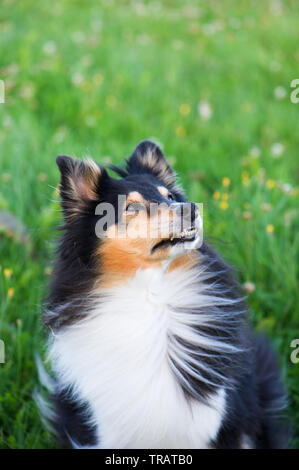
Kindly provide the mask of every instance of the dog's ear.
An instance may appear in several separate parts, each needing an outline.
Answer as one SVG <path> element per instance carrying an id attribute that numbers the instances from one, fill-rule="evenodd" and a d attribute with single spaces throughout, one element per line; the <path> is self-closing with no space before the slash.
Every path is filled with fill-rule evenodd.
<path id="1" fill-rule="evenodd" d="M 138 144 L 131 157 L 127 161 L 127 169 L 128 173 L 133 174 L 148 173 L 152 174 L 168 187 L 172 186 L 175 181 L 175 173 L 166 160 L 159 146 L 153 142 L 146 140 Z"/>
<path id="2" fill-rule="evenodd" d="M 57 156 L 56 161 L 61 174 L 60 193 L 62 201 L 61 203 L 66 221 L 69 220 L 76 216 L 86 212 L 86 210 L 90 207 L 90 203 L 98 201 L 100 184 L 103 179 L 108 176 L 106 170 L 99 167 L 93 160 L 89 159 L 82 161 L 69 156 Z"/>

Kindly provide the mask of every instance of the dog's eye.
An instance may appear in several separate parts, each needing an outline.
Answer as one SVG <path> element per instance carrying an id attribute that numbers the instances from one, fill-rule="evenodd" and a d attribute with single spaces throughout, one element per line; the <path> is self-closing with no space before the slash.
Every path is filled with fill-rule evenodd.
<path id="1" fill-rule="evenodd" d="M 133 213 L 138 212 L 144 209 L 144 206 L 140 203 L 130 203 L 126 208 L 126 212 L 129 213 Z"/>
<path id="2" fill-rule="evenodd" d="M 174 196 L 170 193 L 168 195 L 168 199 L 173 201 L 174 200 Z"/>

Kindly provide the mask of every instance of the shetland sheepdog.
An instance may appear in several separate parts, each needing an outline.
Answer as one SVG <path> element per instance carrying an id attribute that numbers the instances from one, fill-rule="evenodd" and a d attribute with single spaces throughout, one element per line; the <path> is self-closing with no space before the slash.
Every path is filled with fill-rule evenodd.
<path id="1" fill-rule="evenodd" d="M 43 318 L 49 333 L 48 355 L 54 378 L 47 377 L 39 364 L 41 381 L 49 390 L 47 404 L 41 396 L 37 397 L 41 412 L 62 447 L 97 448 L 181 448 L 282 448 L 288 445 L 287 427 L 281 413 L 285 405 L 285 391 L 280 379 L 275 355 L 264 337 L 254 335 L 247 318 L 247 308 L 240 288 L 228 266 L 200 236 L 201 216 L 195 204 L 188 201 L 162 151 L 154 142 L 142 141 L 122 167 L 110 166 L 116 177 L 90 159 L 82 161 L 66 156 L 56 157 L 61 174 L 60 191 L 64 223 Z M 150 211 L 150 205 L 159 205 L 159 211 Z M 107 217 L 107 212 L 112 209 L 113 217 Z"/>

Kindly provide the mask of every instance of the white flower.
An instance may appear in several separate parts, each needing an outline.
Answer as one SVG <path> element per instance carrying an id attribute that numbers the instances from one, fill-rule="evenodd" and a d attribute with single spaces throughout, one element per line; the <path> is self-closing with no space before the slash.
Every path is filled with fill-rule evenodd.
<path id="1" fill-rule="evenodd" d="M 293 189 L 291 184 L 287 183 L 282 183 L 281 186 L 282 191 L 287 194 L 289 194 L 292 190 Z"/>
<path id="2" fill-rule="evenodd" d="M 205 120 L 209 120 L 211 117 L 213 113 L 213 111 L 209 103 L 208 102 L 203 100 L 204 101 L 200 101 L 198 105 L 198 112 L 201 118 Z"/>
<path id="3" fill-rule="evenodd" d="M 72 82 L 75 86 L 78 86 L 83 82 L 84 78 L 82 74 L 77 72 L 73 74 L 71 78 Z"/>
<path id="4" fill-rule="evenodd" d="M 43 48 L 43 52 L 48 55 L 52 55 L 55 54 L 57 48 L 56 47 L 56 43 L 53 41 L 48 41 L 44 44 Z"/>
<path id="5" fill-rule="evenodd" d="M 271 13 L 275 16 L 281 16 L 281 15 L 283 11 L 283 5 L 281 1 L 279 0 L 271 0 L 270 3 L 269 8 Z"/>
<path id="6" fill-rule="evenodd" d="M 284 145 L 278 142 L 276 143 L 274 143 L 271 147 L 271 152 L 273 157 L 275 158 L 279 158 L 282 154 L 284 150 Z"/>
<path id="7" fill-rule="evenodd" d="M 255 146 L 251 148 L 249 152 L 250 156 L 252 156 L 254 158 L 259 158 L 261 154 L 261 152 L 260 148 L 259 148 Z"/>
<path id="8" fill-rule="evenodd" d="M 279 86 L 275 88 L 274 92 L 275 98 L 279 100 L 284 99 L 287 93 L 287 92 L 285 88 L 281 86 Z"/>
<path id="9" fill-rule="evenodd" d="M 251 293 L 255 290 L 255 286 L 253 282 L 248 281 L 244 283 L 243 286 L 246 293 Z"/>

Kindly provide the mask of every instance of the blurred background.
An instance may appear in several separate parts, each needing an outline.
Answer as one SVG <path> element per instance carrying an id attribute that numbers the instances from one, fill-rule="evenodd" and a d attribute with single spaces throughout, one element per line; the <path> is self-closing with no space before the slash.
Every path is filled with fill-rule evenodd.
<path id="1" fill-rule="evenodd" d="M 91 156 L 101 164 L 117 163 L 130 154 L 140 139 L 151 138 L 159 142 L 179 175 L 190 199 L 204 204 L 204 234 L 235 269 L 248 297 L 251 317 L 256 329 L 266 331 L 279 354 L 280 364 L 289 392 L 289 413 L 295 425 L 294 447 L 299 445 L 299 363 L 291 363 L 291 340 L 299 338 L 298 285 L 298 190 L 299 180 L 298 145 L 299 105 L 291 102 L 291 81 L 298 78 L 299 45 L 298 41 L 299 3 L 295 0 L 236 1 L 156 0 L 147 1 L 109 0 L 40 0 L 1 0 L 0 30 L 1 40 L 0 77 L 5 86 L 5 103 L 0 104 L 0 338 L 5 342 L 5 363 L 0 364 L 0 448 L 30 448 L 53 447 L 55 443 L 41 425 L 32 395 L 37 380 L 34 358 L 36 350 L 43 356 L 46 335 L 41 326 L 40 315 L 51 266 L 52 251 L 60 218 L 57 190 L 59 176 L 55 161 L 56 155 Z"/>

